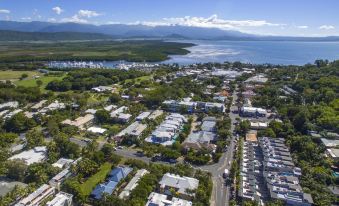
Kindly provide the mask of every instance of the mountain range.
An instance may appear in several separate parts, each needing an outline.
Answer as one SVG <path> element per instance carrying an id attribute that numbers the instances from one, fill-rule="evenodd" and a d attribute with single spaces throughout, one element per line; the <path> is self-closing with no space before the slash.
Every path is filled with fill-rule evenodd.
<path id="1" fill-rule="evenodd" d="M 107 38 L 161 38 L 184 39 L 199 39 L 218 40 L 269 41 L 339 41 L 339 37 L 335 36 L 329 37 L 295 37 L 273 36 L 261 36 L 228 30 L 223 30 L 216 28 L 207 28 L 183 26 L 176 25 L 170 26 L 148 26 L 139 24 L 139 25 L 116 24 L 98 25 L 87 24 L 69 23 L 56 23 L 35 21 L 31 22 L 0 21 L 0 30 L 6 30 L 7 34 L 10 31 L 24 32 L 23 35 L 30 36 L 27 32 L 39 32 L 40 36 L 43 33 L 51 33 L 49 37 L 45 37 L 46 41 L 50 38 L 53 39 L 53 33 L 60 33 L 58 35 L 62 40 L 62 35 L 68 35 L 73 34 L 72 40 L 79 38 L 80 40 L 98 38 L 98 39 Z M 29 37 L 25 40 L 37 39 L 38 38 Z M 15 41 L 15 38 L 8 38 L 9 41 Z M 0 38 L 4 42 L 7 38 Z M 81 35 L 78 33 L 89 33 Z M 75 33 L 80 37 L 76 37 Z M 65 40 L 70 39 L 65 37 Z"/>

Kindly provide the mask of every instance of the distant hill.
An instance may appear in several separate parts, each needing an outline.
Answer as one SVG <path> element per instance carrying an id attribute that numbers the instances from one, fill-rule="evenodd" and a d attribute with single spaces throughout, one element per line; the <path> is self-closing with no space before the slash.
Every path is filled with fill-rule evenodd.
<path id="1" fill-rule="evenodd" d="M 7 30 L 25 32 L 56 33 L 55 35 L 60 32 L 83 33 L 87 34 L 77 34 L 81 37 L 75 37 L 79 39 L 97 39 L 96 35 L 102 34 L 115 38 L 154 38 L 187 39 L 227 40 L 234 41 L 339 41 L 339 37 L 296 37 L 274 36 L 263 36 L 244 33 L 237 31 L 227 30 L 223 30 L 215 28 L 207 28 L 184 26 L 177 25 L 169 26 L 148 26 L 139 24 L 137 25 L 115 24 L 99 25 L 86 24 L 70 23 L 59 23 L 41 22 L 37 21 L 29 22 L 0 21 L 0 30 Z M 72 38 L 70 37 L 62 37 L 61 33 L 59 38 Z"/>
<path id="2" fill-rule="evenodd" d="M 4 30 L 0 30 L 0 41 L 64 41 L 69 40 L 67 41 L 74 40 L 89 40 L 108 39 L 112 39 L 112 37 L 108 35 L 95 33 L 90 33 L 68 32 L 55 32 L 51 33 L 47 32 L 24 32 L 14 31 Z"/>

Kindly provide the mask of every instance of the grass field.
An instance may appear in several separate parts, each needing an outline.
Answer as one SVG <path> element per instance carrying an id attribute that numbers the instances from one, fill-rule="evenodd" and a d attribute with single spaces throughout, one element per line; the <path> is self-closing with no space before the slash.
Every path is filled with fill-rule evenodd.
<path id="1" fill-rule="evenodd" d="M 45 91 L 45 88 L 49 82 L 56 80 L 61 80 L 66 76 L 64 75 L 62 76 L 43 76 L 37 79 L 28 79 L 15 81 L 14 84 L 18 86 L 31 87 L 33 87 L 37 86 L 36 82 L 38 79 L 42 81 L 43 83 L 40 88 L 43 90 L 41 91 Z"/>
<path id="2" fill-rule="evenodd" d="M 152 79 L 152 75 L 148 75 L 146 76 L 142 76 L 135 79 L 128 79 L 120 83 L 120 84 L 124 83 L 128 83 L 134 81 L 136 83 L 140 83 L 142 81 L 148 80 Z"/>
<path id="3" fill-rule="evenodd" d="M 39 76 L 43 75 L 41 73 L 34 71 L 19 71 L 8 70 L 4 71 L 0 71 L 0 80 L 15 80 L 20 79 L 21 75 L 25 73 L 26 74 L 28 75 L 28 79 L 31 79 L 32 77 L 37 75 Z"/>
<path id="4" fill-rule="evenodd" d="M 82 193 L 83 194 L 87 196 L 91 195 L 90 194 L 97 184 L 105 180 L 106 177 L 111 170 L 112 164 L 110 163 L 105 163 L 100 167 L 99 172 L 98 172 L 89 178 L 82 184 L 80 186 Z"/>

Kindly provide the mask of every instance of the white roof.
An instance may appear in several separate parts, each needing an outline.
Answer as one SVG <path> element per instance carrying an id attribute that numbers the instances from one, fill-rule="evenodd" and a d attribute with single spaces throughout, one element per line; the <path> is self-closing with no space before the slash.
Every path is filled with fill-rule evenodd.
<path id="1" fill-rule="evenodd" d="M 179 193 L 182 194 L 187 194 L 186 190 L 189 189 L 189 190 L 193 190 L 197 189 L 200 181 L 194 178 L 184 176 L 182 177 L 178 175 L 167 173 L 163 176 L 163 177 L 159 183 L 161 186 L 162 187 L 168 186 L 170 187 L 177 188 Z"/>
<path id="2" fill-rule="evenodd" d="M 0 104 L 0 109 L 5 108 L 17 108 L 19 105 L 20 104 L 16 101 L 10 101 L 12 102 L 8 102 Z"/>
<path id="3" fill-rule="evenodd" d="M 148 203 L 147 201 L 146 206 L 192 206 L 192 202 L 190 201 L 185 200 L 173 197 L 172 200 L 168 200 L 168 199 L 167 195 L 157 193 L 153 192 L 149 195 L 148 199 Z"/>
<path id="4" fill-rule="evenodd" d="M 46 203 L 46 206 L 64 206 L 69 204 L 66 204 L 67 202 L 72 200 L 73 195 L 67 193 L 61 192 L 59 192 L 52 200 Z"/>
<path id="5" fill-rule="evenodd" d="M 93 133 L 102 134 L 108 130 L 106 129 L 105 129 L 98 127 L 94 127 L 94 126 L 89 128 L 86 130 Z"/>
<path id="6" fill-rule="evenodd" d="M 86 113 L 93 114 L 95 114 L 97 110 L 93 109 L 88 109 L 84 112 Z"/>
<path id="7" fill-rule="evenodd" d="M 137 120 L 142 120 L 148 117 L 151 113 L 149 112 L 143 112 L 137 116 L 136 119 Z"/>
<path id="8" fill-rule="evenodd" d="M 41 146 L 43 147 L 36 147 L 30 150 L 24 151 L 9 158 L 9 160 L 19 159 L 24 160 L 27 165 L 30 165 L 34 163 L 39 163 L 47 159 L 47 147 L 45 146 Z"/>
<path id="9" fill-rule="evenodd" d="M 122 192 L 120 193 L 119 198 L 123 199 L 124 198 L 129 196 L 131 191 L 138 185 L 138 181 L 139 181 L 141 177 L 148 173 L 150 173 L 145 169 L 140 169 L 140 171 L 139 169 L 135 175 L 126 186 Z"/>
<path id="10" fill-rule="evenodd" d="M 75 161 L 71 159 L 61 158 L 56 162 L 54 164 L 53 162 L 52 166 L 62 168 L 66 165 L 68 165 L 74 162 Z"/>

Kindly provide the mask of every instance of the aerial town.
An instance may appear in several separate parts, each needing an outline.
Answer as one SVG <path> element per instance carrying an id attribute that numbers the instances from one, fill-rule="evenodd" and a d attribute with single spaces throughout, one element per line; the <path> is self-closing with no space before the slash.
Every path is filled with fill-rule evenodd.
<path id="1" fill-rule="evenodd" d="M 327 168 L 335 175 L 339 172 L 335 166 L 339 153 L 336 148 L 339 144 L 337 125 L 330 129 L 310 127 L 292 118 L 300 118 L 295 108 L 286 107 L 289 103 L 298 101 L 302 104 L 307 104 L 308 98 L 297 86 L 296 78 L 307 73 L 295 73 L 294 68 L 281 68 L 264 65 L 251 65 L 235 63 L 215 64 L 195 64 L 178 68 L 165 64 L 153 70 L 129 69 L 118 70 L 89 68 L 79 70 L 72 68 L 68 72 L 51 71 L 41 76 L 67 75 L 71 77 L 69 82 L 54 80 L 46 85 L 47 93 L 34 92 L 32 88 L 15 87 L 15 82 L 4 82 L 1 87 L 12 94 L 1 94 L 2 100 L 9 99 L 0 104 L 2 124 L 1 143 L 3 150 L 1 169 L 4 175 L 1 181 L 1 201 L 9 205 L 26 206 L 40 205 L 63 206 L 88 204 L 93 205 L 168 205 L 179 206 L 202 205 L 247 204 L 252 201 L 260 205 L 270 204 L 313 205 L 315 196 L 309 185 L 302 183 L 309 168 L 294 158 L 307 158 L 295 151 L 295 146 L 304 148 L 301 152 L 314 155 L 311 145 L 319 144 L 322 148 L 319 161 L 331 161 L 333 165 Z M 331 183 L 320 187 L 328 188 L 328 195 L 335 195 L 336 187 Z M 99 76 L 97 81 L 85 79 L 93 72 Z M 313 140 L 298 135 L 310 135 Z M 329 102 L 337 105 L 338 98 Z M 305 141 L 311 141 L 306 149 Z M 31 96 L 26 96 L 27 92 L 33 92 Z M 70 84 L 67 89 L 62 84 Z"/>
<path id="2" fill-rule="evenodd" d="M 334 206 L 339 204 L 339 0 L 287 0 L 281 1 L 259 0 L 99 0 L 0 0 L 0 206 Z"/>

